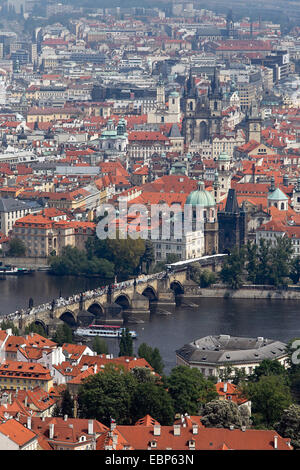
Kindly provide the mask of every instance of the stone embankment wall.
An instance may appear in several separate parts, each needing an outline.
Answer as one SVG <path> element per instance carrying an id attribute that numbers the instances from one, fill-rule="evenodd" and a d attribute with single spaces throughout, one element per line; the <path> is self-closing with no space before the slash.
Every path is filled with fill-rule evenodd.
<path id="1" fill-rule="evenodd" d="M 41 267 L 42 268 L 50 268 L 47 264 L 47 258 L 31 257 L 0 257 L 0 261 L 4 265 L 11 265 L 24 268 L 32 268 L 36 269 Z"/>
<path id="2" fill-rule="evenodd" d="M 191 297 L 197 298 L 201 297 L 222 298 L 251 299 L 275 299 L 300 300 L 300 288 L 291 287 L 287 289 L 280 290 L 270 286 L 244 286 L 238 290 L 234 290 L 224 286 L 215 286 L 207 288 L 201 288 L 197 286 L 185 287 L 184 297 Z"/>

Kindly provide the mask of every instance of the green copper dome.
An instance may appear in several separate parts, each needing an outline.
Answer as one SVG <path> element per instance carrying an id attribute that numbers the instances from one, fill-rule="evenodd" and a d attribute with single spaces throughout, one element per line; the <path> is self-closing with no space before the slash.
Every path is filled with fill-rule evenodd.
<path id="1" fill-rule="evenodd" d="M 216 205 L 214 197 L 210 192 L 205 190 L 204 183 L 199 181 L 198 185 L 198 189 L 190 193 L 186 200 L 186 204 L 193 205 L 193 206 L 212 207 Z"/>
<path id="2" fill-rule="evenodd" d="M 230 161 L 230 156 L 228 155 L 223 151 L 219 156 L 218 159 L 218 161 Z"/>
<path id="3" fill-rule="evenodd" d="M 276 188 L 275 191 L 274 191 L 268 195 L 268 200 L 275 201 L 279 201 L 288 200 L 288 197 L 278 188 Z"/>

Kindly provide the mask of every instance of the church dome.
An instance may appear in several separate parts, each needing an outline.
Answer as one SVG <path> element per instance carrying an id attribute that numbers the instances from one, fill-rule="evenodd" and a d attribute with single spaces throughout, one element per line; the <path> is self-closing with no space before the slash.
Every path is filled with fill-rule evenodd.
<path id="1" fill-rule="evenodd" d="M 212 207 L 216 205 L 214 197 L 211 192 L 205 190 L 203 182 L 199 182 L 198 185 L 198 189 L 190 193 L 186 200 L 186 204 L 196 206 L 208 207 Z"/>
<path id="2" fill-rule="evenodd" d="M 276 188 L 274 192 L 273 190 L 268 196 L 268 200 L 273 201 L 287 201 L 288 199 L 288 197 L 278 188 Z"/>
<path id="3" fill-rule="evenodd" d="M 219 156 L 218 159 L 218 161 L 230 161 L 230 156 L 228 155 L 223 151 Z"/>

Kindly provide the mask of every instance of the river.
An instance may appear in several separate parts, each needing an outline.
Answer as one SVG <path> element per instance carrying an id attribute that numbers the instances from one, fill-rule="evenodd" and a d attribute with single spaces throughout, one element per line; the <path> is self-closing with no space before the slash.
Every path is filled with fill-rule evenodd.
<path id="1" fill-rule="evenodd" d="M 165 372 L 169 373 L 171 368 L 175 366 L 176 362 L 175 350 L 194 339 L 211 334 L 225 334 L 255 337 L 259 336 L 286 341 L 295 337 L 300 337 L 300 301 L 288 300 L 254 300 L 250 299 L 194 298 L 184 300 L 184 304 L 178 307 L 172 306 L 160 307 L 160 309 L 171 313 L 164 315 L 153 313 L 147 323 L 131 325 L 131 328 L 137 331 L 138 337 L 134 342 L 134 348 L 136 353 L 139 345 L 143 342 L 159 349 L 165 364 Z M 64 277 L 52 276 L 44 272 L 37 272 L 29 276 L 9 276 L 4 280 L 0 280 L 0 311 L 2 315 L 27 307 L 30 296 L 34 301 L 34 305 L 50 301 L 61 294 L 65 297 L 86 290 L 92 289 L 102 284 L 98 279 L 69 276 Z M 118 340 L 108 339 L 109 352 L 117 356 L 119 351 Z M 193 304 L 198 306 L 189 306 L 185 304 Z"/>

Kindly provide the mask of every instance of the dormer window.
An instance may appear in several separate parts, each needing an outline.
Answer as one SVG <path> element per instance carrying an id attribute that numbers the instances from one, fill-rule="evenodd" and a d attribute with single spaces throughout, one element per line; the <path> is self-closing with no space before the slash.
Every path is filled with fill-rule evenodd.
<path id="1" fill-rule="evenodd" d="M 189 440 L 189 448 L 191 449 L 195 449 L 195 440 Z"/>
<path id="2" fill-rule="evenodd" d="M 81 436 L 79 440 L 79 442 L 85 442 L 86 440 L 86 436 Z"/>
<path id="3" fill-rule="evenodd" d="M 151 441 L 150 444 L 151 448 L 156 448 L 157 446 L 157 441 L 155 440 Z"/>

